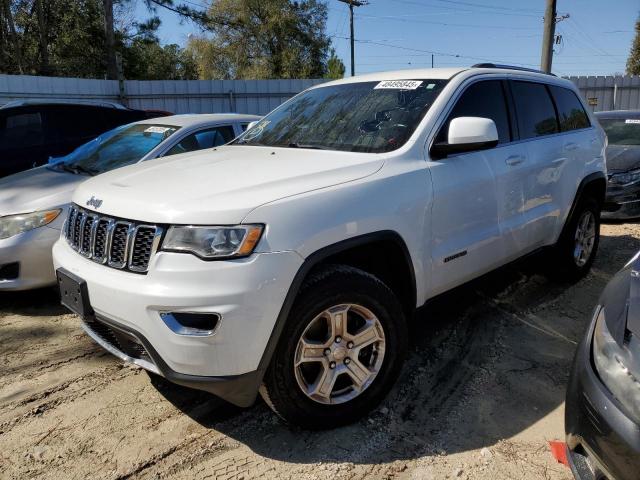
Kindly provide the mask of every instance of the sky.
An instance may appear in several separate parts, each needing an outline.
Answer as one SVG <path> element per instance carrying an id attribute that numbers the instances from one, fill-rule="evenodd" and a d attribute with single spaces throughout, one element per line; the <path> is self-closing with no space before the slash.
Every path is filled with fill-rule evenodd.
<path id="1" fill-rule="evenodd" d="M 481 62 L 491 62 L 539 68 L 545 0 L 369 0 L 369 4 L 355 9 L 355 38 L 356 74 L 389 70 L 430 67 L 433 52 L 435 67 L 467 66 Z M 609 75 L 623 72 L 634 35 L 634 25 L 640 11 L 640 0 L 557 0 L 558 16 L 570 15 L 556 24 L 556 34 L 560 36 L 560 43 L 554 46 L 553 72 L 559 75 Z M 350 73 L 349 26 L 348 6 L 336 0 L 326 0 L 329 9 L 327 32 L 338 55 Z M 161 8 L 157 12 L 162 21 L 158 36 L 161 42 L 186 45 L 190 34 L 198 33 L 197 27 L 190 22 L 181 20 L 173 13 Z M 138 0 L 135 12 L 136 19 L 143 20 L 149 15 L 142 1 Z M 195 7 L 209 3 L 205 0 L 174 0 Z"/>

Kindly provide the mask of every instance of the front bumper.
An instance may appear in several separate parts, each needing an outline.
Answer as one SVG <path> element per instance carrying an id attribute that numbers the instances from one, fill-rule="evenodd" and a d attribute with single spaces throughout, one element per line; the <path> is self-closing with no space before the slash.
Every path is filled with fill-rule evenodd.
<path id="1" fill-rule="evenodd" d="M 52 260 L 52 248 L 60 235 L 60 230 L 47 226 L 42 227 L 31 230 L 0 241 L 0 267 L 18 262 L 19 266 L 19 273 L 17 278 L 0 278 L 0 291 L 7 290 L 24 290 L 48 286 L 55 284 L 56 278 Z"/>
<path id="2" fill-rule="evenodd" d="M 567 391 L 565 414 L 565 426 L 567 437 L 567 456 L 575 478 L 579 480 L 599 480 L 603 478 L 611 480 L 637 480 L 640 469 L 640 426 L 627 417 L 619 407 L 616 401 L 599 379 L 592 365 L 590 351 L 594 325 L 578 347 Z"/>
<path id="3" fill-rule="evenodd" d="M 608 183 L 606 195 L 605 204 L 601 215 L 603 219 L 621 220 L 639 218 L 640 216 L 640 184 L 635 184 L 627 186 L 619 186 Z"/>
<path id="4" fill-rule="evenodd" d="M 144 275 L 113 269 L 88 260 L 69 247 L 65 240 L 61 239 L 53 246 L 54 267 L 65 269 L 86 281 L 89 299 L 97 320 L 130 333 L 142 343 L 157 367 L 157 371 L 172 381 L 210 391 L 206 384 L 212 384 L 231 379 L 253 374 L 257 370 L 291 283 L 302 262 L 302 258 L 295 252 L 262 253 L 231 261 L 203 261 L 190 254 L 159 252 L 152 259 L 148 273 Z M 204 336 L 181 335 L 171 330 L 160 316 L 160 312 L 203 312 L 220 314 L 221 320 L 214 333 Z"/>

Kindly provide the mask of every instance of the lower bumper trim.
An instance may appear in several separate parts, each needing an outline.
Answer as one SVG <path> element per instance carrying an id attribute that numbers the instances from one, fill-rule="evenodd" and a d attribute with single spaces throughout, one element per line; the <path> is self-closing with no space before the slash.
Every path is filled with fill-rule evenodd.
<path id="1" fill-rule="evenodd" d="M 123 326 L 109 319 L 101 317 L 83 320 L 82 327 L 87 334 L 103 348 L 123 361 L 137 365 L 144 369 L 161 376 L 173 383 L 187 387 L 209 392 L 239 407 L 249 407 L 254 403 L 265 371 L 259 370 L 232 376 L 200 376 L 184 374 L 173 371 L 164 361 L 146 338 L 138 332 L 128 327 Z M 134 337 L 143 346 L 151 361 L 130 356 L 105 340 L 88 325 L 91 321 L 96 321 Z"/>

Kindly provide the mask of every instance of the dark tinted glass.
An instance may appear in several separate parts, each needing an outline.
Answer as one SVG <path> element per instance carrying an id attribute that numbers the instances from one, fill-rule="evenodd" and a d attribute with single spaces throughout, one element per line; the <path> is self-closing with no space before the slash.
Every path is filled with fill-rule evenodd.
<path id="1" fill-rule="evenodd" d="M 378 153 L 392 151 L 402 146 L 410 137 L 447 82 L 439 79 L 429 80 L 409 80 L 360 82 L 314 88 L 301 93 L 272 112 L 241 136 L 234 144 L 244 144 L 261 146 L 318 149 Z"/>
<path id="2" fill-rule="evenodd" d="M 566 88 L 554 86 L 550 86 L 551 91 L 555 101 L 558 112 L 560 123 L 560 131 L 567 131 L 589 127 L 590 123 L 587 115 L 580 101 L 574 92 Z"/>
<path id="3" fill-rule="evenodd" d="M 45 111 L 47 128 L 47 135 L 50 141 L 57 142 L 55 141 L 63 142 L 73 140 L 87 140 L 95 137 L 107 129 L 106 125 L 103 118 L 102 108 L 87 106 L 63 105 L 47 107 Z"/>
<path id="4" fill-rule="evenodd" d="M 22 112 L 0 117 L 0 149 L 16 148 L 18 146 L 27 147 L 43 144 L 43 138 L 42 117 L 40 112 L 35 111 L 33 112 Z"/>
<path id="5" fill-rule="evenodd" d="M 492 119 L 495 122 L 499 138 L 499 143 L 505 143 L 511 141 L 510 124 L 505 98 L 501 81 L 497 80 L 477 82 L 466 89 L 455 105 L 438 137 L 437 142 L 446 142 L 449 124 L 454 118 L 463 117 L 480 117 Z"/>
<path id="6" fill-rule="evenodd" d="M 549 134 L 558 133 L 558 124 L 553 104 L 545 85 L 531 82 L 514 81 L 512 88 L 518 116 L 520 135 L 522 139 L 530 138 Z"/>
<path id="7" fill-rule="evenodd" d="M 220 126 L 190 134 L 169 150 L 165 155 L 166 156 L 220 146 L 230 141 L 235 137 L 232 126 Z"/>

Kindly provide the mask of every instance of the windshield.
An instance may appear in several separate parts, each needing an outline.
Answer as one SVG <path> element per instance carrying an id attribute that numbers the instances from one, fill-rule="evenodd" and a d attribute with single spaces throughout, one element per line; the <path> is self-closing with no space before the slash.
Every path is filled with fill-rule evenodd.
<path id="1" fill-rule="evenodd" d="M 272 112 L 236 140 L 233 144 L 277 147 L 306 148 L 377 153 L 392 151 L 402 146 L 409 138 L 447 82 L 446 80 L 399 80 L 352 83 L 311 89 L 295 97 Z"/>
<path id="2" fill-rule="evenodd" d="M 177 131 L 180 127 L 157 124 L 129 124 L 114 129 L 79 147 L 71 153 L 63 157 L 51 159 L 50 163 L 52 168 L 93 175 L 138 162 L 142 158 L 164 140 Z"/>
<path id="3" fill-rule="evenodd" d="M 607 134 L 609 145 L 640 145 L 640 119 L 634 118 L 630 119 L 618 118 L 598 118 L 599 122 Z"/>

